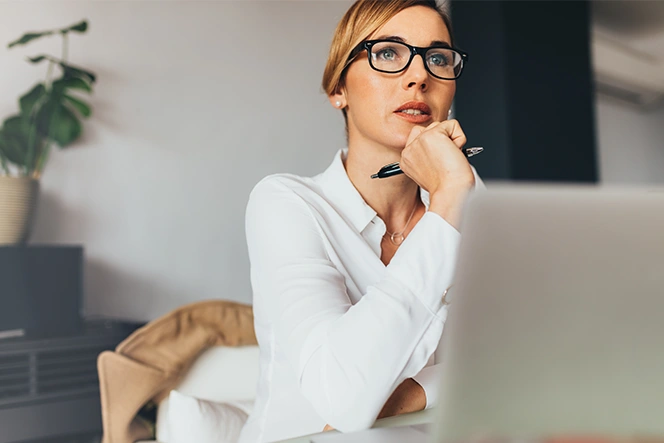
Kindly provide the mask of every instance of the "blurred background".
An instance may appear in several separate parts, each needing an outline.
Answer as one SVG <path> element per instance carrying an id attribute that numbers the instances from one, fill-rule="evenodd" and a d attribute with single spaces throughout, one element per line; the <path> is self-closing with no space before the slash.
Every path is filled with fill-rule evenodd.
<path id="1" fill-rule="evenodd" d="M 334 27 L 352 2 L 344 0 L 324 1 L 113 1 L 0 1 L 0 117 L 16 112 L 20 95 L 45 76 L 47 64 L 30 64 L 24 59 L 45 53 L 59 56 L 62 44 L 58 35 L 8 49 L 7 44 L 29 31 L 59 28 L 87 19 L 88 32 L 69 35 L 69 62 L 88 68 L 98 74 L 93 93 L 88 100 L 94 113 L 84 124 L 83 136 L 70 148 L 52 152 L 44 173 L 32 244 L 84 245 L 84 316 L 149 321 L 185 303 L 216 297 L 251 303 L 248 262 L 244 234 L 244 210 L 250 190 L 265 175 L 278 172 L 313 175 L 324 170 L 345 141 L 342 115 L 330 106 L 319 85 Z M 458 46 L 471 54 L 458 86 L 455 114 L 468 134 L 469 144 L 485 146 L 486 152 L 472 161 L 486 180 L 578 181 L 605 184 L 657 185 L 664 183 L 664 106 L 664 3 L 657 1 L 485 2 L 456 0 L 451 5 Z"/>

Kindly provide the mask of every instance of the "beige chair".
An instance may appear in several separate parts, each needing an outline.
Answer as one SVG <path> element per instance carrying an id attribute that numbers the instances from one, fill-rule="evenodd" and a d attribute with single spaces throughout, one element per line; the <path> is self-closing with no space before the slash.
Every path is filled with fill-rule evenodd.
<path id="1" fill-rule="evenodd" d="M 217 346 L 209 348 L 200 355 L 186 373 L 182 380 L 174 388 L 180 393 L 201 399 L 220 403 L 231 402 L 239 400 L 251 400 L 255 399 L 258 376 L 258 367 L 259 353 L 257 345 L 231 347 Z M 146 440 L 140 443 L 170 443 L 169 430 L 171 425 L 168 412 L 170 398 L 166 397 L 158 404 L 156 424 L 156 440 Z"/>
<path id="2" fill-rule="evenodd" d="M 149 402 L 159 405 L 157 417 L 157 438 L 167 437 L 166 411 L 168 406 L 167 399 L 171 390 L 177 387 L 182 393 L 215 401 L 222 401 L 253 398 L 258 374 L 258 349 L 253 327 L 253 313 L 250 305 L 222 300 L 212 300 L 183 306 L 137 330 L 112 351 L 103 352 L 98 359 L 103 429 L 103 443 L 131 443 L 152 438 L 152 431 L 137 415 L 140 409 Z M 213 388 L 207 382 L 213 378 L 217 380 Z"/>

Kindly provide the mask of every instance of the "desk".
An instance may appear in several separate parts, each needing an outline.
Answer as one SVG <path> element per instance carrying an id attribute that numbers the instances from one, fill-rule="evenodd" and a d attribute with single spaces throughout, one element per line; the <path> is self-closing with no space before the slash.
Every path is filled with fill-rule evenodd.
<path id="1" fill-rule="evenodd" d="M 377 420 L 372 428 L 393 427 L 429 423 L 433 422 L 435 415 L 434 409 L 427 409 L 425 410 Z M 282 441 L 279 443 L 310 443 L 310 439 L 315 436 L 320 434 L 311 434 Z M 327 431 L 330 432 L 339 432 L 337 431 Z"/>

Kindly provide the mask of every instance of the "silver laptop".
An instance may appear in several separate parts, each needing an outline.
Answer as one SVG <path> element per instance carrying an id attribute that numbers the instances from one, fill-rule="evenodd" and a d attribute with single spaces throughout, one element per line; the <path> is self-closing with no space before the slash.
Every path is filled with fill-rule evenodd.
<path id="1" fill-rule="evenodd" d="M 528 438 L 553 434 L 664 435 L 664 189 L 610 189 L 591 186 L 547 186 L 525 185 L 494 185 L 486 192 L 474 194 L 468 202 L 461 229 L 462 240 L 454 286 L 449 292 L 450 308 L 441 344 L 444 369 L 434 423 L 423 433 L 421 427 L 406 427 L 390 434 L 386 428 L 363 431 L 363 441 L 451 442 L 497 437 Z M 316 443 L 349 442 L 352 434 L 337 434 L 338 440 L 311 439 Z"/>

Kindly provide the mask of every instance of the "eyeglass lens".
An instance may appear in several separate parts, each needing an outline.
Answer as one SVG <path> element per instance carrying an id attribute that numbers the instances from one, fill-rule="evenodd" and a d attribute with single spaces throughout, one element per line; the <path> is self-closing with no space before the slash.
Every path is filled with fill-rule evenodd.
<path id="1" fill-rule="evenodd" d="M 376 69 L 387 72 L 398 72 L 405 68 L 409 61 L 411 56 L 411 52 L 410 48 L 403 44 L 396 42 L 378 42 L 371 46 L 371 58 L 372 66 Z M 425 62 L 432 74 L 438 77 L 449 79 L 455 79 L 460 73 L 462 65 L 462 58 L 460 54 L 452 49 L 444 48 L 431 48 L 426 53 L 425 57 Z"/>

